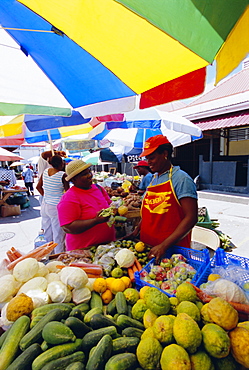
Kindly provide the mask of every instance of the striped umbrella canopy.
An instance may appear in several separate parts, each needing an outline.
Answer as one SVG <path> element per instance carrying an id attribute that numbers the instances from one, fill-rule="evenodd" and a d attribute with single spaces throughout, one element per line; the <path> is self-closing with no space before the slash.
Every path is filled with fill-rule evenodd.
<path id="1" fill-rule="evenodd" d="M 16 141 L 16 145 L 19 145 L 24 142 L 31 143 L 46 141 L 55 140 L 73 135 L 86 134 L 92 130 L 92 126 L 88 123 L 91 119 L 84 119 L 79 112 L 73 111 L 71 117 L 55 116 L 22 115 L 18 115 L 8 122 L 0 126 L 0 144 L 5 145 L 12 143 L 13 146 Z"/>
<path id="2" fill-rule="evenodd" d="M 176 147 L 202 138 L 202 132 L 197 126 L 187 119 L 178 115 L 153 108 L 149 108 L 141 110 L 137 109 L 133 111 L 118 115 L 113 115 L 98 117 L 100 123 L 94 127 L 92 131 L 90 131 L 88 137 L 95 140 L 101 140 L 106 139 L 115 144 L 133 148 L 142 149 L 144 143 L 149 137 L 161 134 L 165 135 L 175 148 Z M 107 122 L 100 122 L 103 120 Z"/>
<path id="3" fill-rule="evenodd" d="M 109 113 L 118 113 L 134 109 L 136 95 L 141 95 L 140 109 L 199 94 L 204 90 L 205 80 L 205 67 L 216 60 L 217 69 L 216 82 L 225 77 L 243 60 L 249 51 L 247 39 L 249 11 L 248 0 L 211 0 L 207 1 L 187 0 L 107 0 L 103 1 L 97 0 L 35 0 L 0 0 L 0 23 L 19 45 L 25 54 L 31 56 L 38 65 L 61 92 L 72 107 L 81 111 L 85 117 L 97 116 Z"/>

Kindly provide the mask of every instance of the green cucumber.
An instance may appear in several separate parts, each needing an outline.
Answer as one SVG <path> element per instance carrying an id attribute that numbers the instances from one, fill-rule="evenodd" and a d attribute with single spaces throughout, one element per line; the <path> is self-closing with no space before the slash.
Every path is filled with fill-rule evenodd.
<path id="1" fill-rule="evenodd" d="M 131 318 L 126 315 L 122 315 L 124 314 L 120 315 L 119 315 L 117 319 L 117 323 L 121 329 L 123 329 L 127 327 L 134 327 L 143 330 L 145 329 L 143 324 L 139 321 Z"/>
<path id="2" fill-rule="evenodd" d="M 44 353 L 47 349 L 48 349 L 52 347 L 52 345 L 47 343 L 45 340 L 41 343 L 41 348 Z"/>
<path id="3" fill-rule="evenodd" d="M 7 370 L 26 370 L 30 368 L 31 368 L 32 363 L 36 357 L 40 355 L 42 352 L 41 346 L 37 343 L 34 343 L 23 352 L 17 357 L 15 359 L 8 367 Z"/>
<path id="4" fill-rule="evenodd" d="M 70 328 L 73 332 L 77 338 L 83 338 L 85 334 L 91 331 L 92 330 L 90 327 L 80 320 L 78 318 L 69 316 L 65 321 L 64 324 Z"/>
<path id="5" fill-rule="evenodd" d="M 111 357 L 108 361 L 105 366 L 105 370 L 134 370 L 134 369 L 137 365 L 137 359 L 135 354 L 131 353 L 121 353 L 123 354 L 118 354 Z"/>
<path id="6" fill-rule="evenodd" d="M 80 309 L 84 315 L 86 313 L 90 310 L 90 307 L 88 303 L 84 302 L 84 303 L 79 304 L 74 307 L 74 309 Z"/>
<path id="7" fill-rule="evenodd" d="M 78 351 L 69 355 L 53 360 L 49 362 L 44 366 L 43 365 L 42 370 L 63 370 L 67 368 L 68 366 L 69 365 L 74 363 L 77 362 L 83 363 L 85 360 L 85 356 L 84 352 L 80 351 Z"/>
<path id="8" fill-rule="evenodd" d="M 92 316 L 89 323 L 92 328 L 92 329 L 96 330 L 96 329 L 105 327 L 110 326 L 114 326 L 117 328 L 119 327 L 113 319 L 110 319 L 102 314 L 96 314 Z"/>
<path id="9" fill-rule="evenodd" d="M 122 330 L 122 336 L 127 337 L 136 337 L 140 339 L 142 335 L 145 332 L 142 330 L 137 328 L 131 327 L 126 327 L 126 328 Z"/>
<path id="10" fill-rule="evenodd" d="M 91 296 L 90 303 L 90 307 L 91 309 L 96 308 L 100 308 L 103 312 L 103 302 L 101 297 L 98 292 L 92 291 Z"/>
<path id="11" fill-rule="evenodd" d="M 73 308 L 71 304 L 67 303 L 50 303 L 36 308 L 32 311 L 31 318 L 35 317 L 35 316 L 39 315 L 43 316 L 52 310 L 56 308 L 58 308 L 65 313 L 66 318 L 67 317 Z"/>
<path id="12" fill-rule="evenodd" d="M 84 364 L 81 362 L 75 362 L 67 366 L 65 370 L 84 370 L 85 368 Z"/>
<path id="13" fill-rule="evenodd" d="M 106 309 L 106 313 L 111 315 L 113 316 L 117 313 L 116 306 L 116 302 L 115 298 L 107 305 Z"/>
<path id="14" fill-rule="evenodd" d="M 0 370 L 5 370 L 11 363 L 14 360 L 18 353 L 19 347 L 20 342 L 24 336 L 25 336 L 29 329 L 30 323 L 30 319 L 27 315 L 23 315 L 16 320 L 8 331 L 7 337 L 6 338 L 1 348 L 0 353 Z"/>
<path id="15" fill-rule="evenodd" d="M 102 328 L 95 330 L 92 331 L 88 333 L 83 337 L 82 342 L 83 350 L 89 351 L 92 347 L 96 345 L 103 336 L 108 334 L 109 335 L 113 338 L 115 338 L 117 334 L 117 331 L 115 326 L 110 326 L 108 327 Z"/>
<path id="16" fill-rule="evenodd" d="M 41 354 L 33 361 L 32 366 L 32 370 L 38 370 L 42 369 L 45 365 L 52 361 L 66 356 L 78 351 L 82 351 L 82 340 L 80 339 L 76 339 L 76 341 L 72 343 L 67 343 L 55 346 L 49 349 Z"/>
<path id="17" fill-rule="evenodd" d="M 43 328 L 48 322 L 53 321 L 59 321 L 63 318 L 64 314 L 64 313 L 61 309 L 57 308 L 51 311 L 50 311 L 46 314 L 43 317 L 20 341 L 20 347 L 22 351 L 23 351 L 28 348 L 31 344 L 36 343 L 41 343 L 42 341 L 42 332 Z"/>
<path id="18" fill-rule="evenodd" d="M 8 330 L 10 329 L 6 330 L 5 333 L 4 331 L 0 337 L 0 350 L 8 334 Z"/>
<path id="19" fill-rule="evenodd" d="M 91 356 L 90 355 L 86 366 L 86 370 L 100 370 L 104 368 L 105 364 L 109 359 L 111 355 L 112 351 L 112 337 L 109 335 L 104 335 L 100 340 L 96 346 Z"/>
<path id="20" fill-rule="evenodd" d="M 136 337 L 119 337 L 121 338 L 114 339 L 113 342 L 113 355 L 120 353 L 129 352 L 135 352 L 138 345 L 140 341 L 140 339 Z"/>
<path id="21" fill-rule="evenodd" d="M 69 315 L 70 316 L 75 317 L 81 320 L 83 320 L 85 314 L 78 308 L 73 308 Z"/>
<path id="22" fill-rule="evenodd" d="M 85 314 L 84 318 L 84 322 L 87 324 L 89 324 L 92 316 L 95 314 L 99 314 L 103 313 L 102 309 L 98 307 L 94 308 L 93 308 Z"/>
<path id="23" fill-rule="evenodd" d="M 55 321 L 49 321 L 44 327 L 42 331 L 42 336 L 45 341 L 49 344 L 56 345 L 65 343 L 70 342 L 74 342 L 76 339 L 76 337 L 71 329 L 67 326 L 61 322 Z"/>
<path id="24" fill-rule="evenodd" d="M 119 314 L 125 314 L 125 316 L 128 312 L 127 304 L 126 299 L 123 292 L 117 292 L 115 296 L 117 312 Z"/>
<path id="25" fill-rule="evenodd" d="M 129 304 L 127 304 L 127 316 L 132 318 L 132 306 Z"/>

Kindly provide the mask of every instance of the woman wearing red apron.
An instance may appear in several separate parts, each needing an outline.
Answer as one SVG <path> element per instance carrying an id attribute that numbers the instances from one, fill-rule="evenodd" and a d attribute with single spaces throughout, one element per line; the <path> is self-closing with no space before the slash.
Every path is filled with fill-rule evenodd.
<path id="1" fill-rule="evenodd" d="M 158 262 L 169 247 L 176 245 L 186 247 L 190 247 L 190 242 L 191 230 L 197 221 L 198 213 L 197 194 L 194 182 L 191 177 L 177 166 L 173 167 L 171 163 L 171 158 L 173 147 L 166 137 L 162 135 L 158 135 L 148 139 L 144 145 L 144 149 L 140 156 L 146 157 L 151 170 L 155 174 L 145 194 L 141 210 L 141 221 L 136 230 L 134 230 L 133 235 L 137 235 L 140 230 L 140 240 L 152 246 L 149 254 L 149 258 L 155 257 Z"/>

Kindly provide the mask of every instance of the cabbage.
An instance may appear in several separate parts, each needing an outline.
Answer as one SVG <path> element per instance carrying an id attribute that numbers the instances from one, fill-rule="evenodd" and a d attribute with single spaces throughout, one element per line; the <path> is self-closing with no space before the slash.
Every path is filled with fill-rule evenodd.
<path id="1" fill-rule="evenodd" d="M 213 294 L 222 298 L 226 300 L 226 301 L 230 301 L 240 303 L 247 303 L 247 299 L 243 291 L 239 286 L 232 282 L 228 280 L 224 279 L 216 279 L 218 280 L 214 281 L 213 288 Z"/>
<path id="2" fill-rule="evenodd" d="M 49 295 L 45 292 L 41 290 L 37 289 L 38 290 L 28 291 L 26 294 L 31 298 L 32 298 L 34 308 L 36 308 L 42 306 L 51 302 L 50 299 Z"/>
<path id="3" fill-rule="evenodd" d="M 42 276 L 42 277 L 46 276 L 49 272 L 48 268 L 47 267 L 44 263 L 40 262 L 38 262 L 39 268 L 38 272 L 35 275 L 35 277 Z"/>
<path id="4" fill-rule="evenodd" d="M 46 276 L 47 282 L 49 283 L 53 281 L 60 281 L 60 277 L 59 274 L 51 272 L 52 273 L 50 273 L 47 275 Z"/>
<path id="5" fill-rule="evenodd" d="M 18 294 L 25 293 L 26 295 L 28 291 L 33 290 L 40 289 L 41 291 L 45 291 L 47 288 L 48 283 L 47 282 L 46 278 L 42 277 L 34 277 L 22 285 L 18 292 Z"/>
<path id="6" fill-rule="evenodd" d="M 58 265 L 66 266 L 65 265 L 62 261 L 52 261 L 48 263 L 47 262 L 46 266 L 49 272 L 50 274 L 50 272 L 57 273 L 61 270 L 56 267 Z"/>
<path id="7" fill-rule="evenodd" d="M 72 299 L 75 304 L 79 304 L 81 303 L 88 302 L 90 300 L 91 296 L 91 292 L 89 288 L 85 287 L 84 288 L 78 289 L 73 289 L 72 292 Z"/>
<path id="8" fill-rule="evenodd" d="M 120 267 L 124 267 L 126 268 L 130 267 L 134 264 L 135 260 L 135 256 L 133 252 L 128 249 L 124 248 L 123 248 L 115 255 L 115 259 L 117 263 Z"/>
<path id="9" fill-rule="evenodd" d="M 13 275 L 16 280 L 21 282 L 25 282 L 29 280 L 34 277 L 34 275 L 38 272 L 39 268 L 39 266 L 38 261 L 34 258 L 27 258 L 17 263 L 13 270 Z"/>
<path id="10" fill-rule="evenodd" d="M 16 292 L 16 282 L 14 277 L 12 276 L 14 275 L 5 275 L 1 277 L 0 278 L 0 288 L 1 286 L 0 293 L 0 302 L 4 302 L 7 301 L 12 298 L 12 297 Z"/>
<path id="11" fill-rule="evenodd" d="M 90 289 L 90 291 L 93 291 L 93 285 L 96 279 L 97 278 L 88 278 L 88 283 L 84 286 Z"/>
<path id="12" fill-rule="evenodd" d="M 49 283 L 46 291 L 48 295 L 49 295 L 52 302 L 59 303 L 63 302 L 68 296 L 68 290 L 67 286 L 60 281 L 54 281 L 50 283 Z"/>
<path id="13" fill-rule="evenodd" d="M 60 278 L 63 283 L 69 287 L 77 289 L 82 288 L 86 285 L 88 281 L 88 277 L 84 270 L 78 267 L 69 267 L 69 266 L 63 268 L 60 274 Z"/>

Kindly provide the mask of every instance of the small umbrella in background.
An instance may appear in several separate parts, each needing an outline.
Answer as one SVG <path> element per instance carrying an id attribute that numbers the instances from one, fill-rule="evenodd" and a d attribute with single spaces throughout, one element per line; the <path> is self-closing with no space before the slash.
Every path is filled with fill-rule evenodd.
<path id="1" fill-rule="evenodd" d="M 202 132 L 195 124 L 183 117 L 153 108 L 149 108 L 141 110 L 137 109 L 119 116 L 124 119 L 121 121 L 112 121 L 112 116 L 104 117 L 98 117 L 99 120 L 108 119 L 111 121 L 105 123 L 103 122 L 96 126 L 89 134 L 89 138 L 96 140 L 101 140 L 104 138 L 117 145 L 121 145 L 134 148 L 143 148 L 143 144 L 149 137 L 161 134 L 166 135 L 174 147 L 180 146 L 195 140 L 202 138 Z"/>
<path id="2" fill-rule="evenodd" d="M 15 161 L 17 162 L 13 162 L 10 166 L 10 167 L 23 166 L 26 164 L 21 162 Z"/>
<path id="3" fill-rule="evenodd" d="M 0 161 L 16 161 L 24 159 L 24 158 L 13 153 L 5 149 L 0 147 Z"/>

